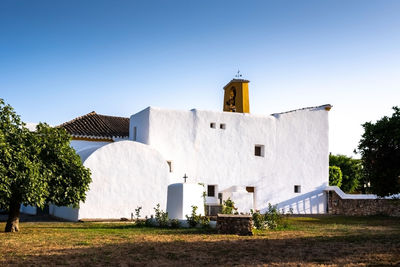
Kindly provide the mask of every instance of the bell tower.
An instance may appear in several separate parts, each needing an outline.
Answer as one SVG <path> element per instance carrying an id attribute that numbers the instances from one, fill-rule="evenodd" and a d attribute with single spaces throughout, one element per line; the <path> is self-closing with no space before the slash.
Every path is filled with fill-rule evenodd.
<path id="1" fill-rule="evenodd" d="M 228 84 L 224 86 L 224 94 L 223 111 L 228 112 L 250 113 L 249 101 L 249 97 L 248 86 L 249 81 L 244 79 L 238 79 L 236 78 L 231 80 Z"/>

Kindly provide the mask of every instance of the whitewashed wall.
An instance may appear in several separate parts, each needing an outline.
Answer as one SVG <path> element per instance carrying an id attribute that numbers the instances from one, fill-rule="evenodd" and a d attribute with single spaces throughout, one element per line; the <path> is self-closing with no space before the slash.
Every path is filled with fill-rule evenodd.
<path id="1" fill-rule="evenodd" d="M 171 183 L 182 182 L 182 177 L 186 172 L 189 181 L 210 184 L 217 184 L 220 191 L 235 185 L 240 186 L 254 186 L 256 205 L 257 209 L 265 210 L 268 203 L 277 204 L 282 208 L 293 208 L 294 213 L 325 213 L 325 200 L 323 189 L 328 183 L 328 111 L 322 106 L 271 116 L 264 116 L 249 114 L 192 110 L 188 111 L 180 111 L 160 109 L 151 107 L 131 117 L 131 126 L 135 125 L 137 129 L 137 136 L 149 136 L 140 140 L 159 151 L 165 159 L 172 160 L 173 170 L 171 174 Z M 264 157 L 258 157 L 254 155 L 255 145 L 264 145 Z M 294 193 L 294 185 L 301 185 L 301 193 Z M 210 123 L 216 123 L 216 129 L 210 128 Z M 225 124 L 225 129 L 220 129 L 220 124 Z"/>
<path id="2" fill-rule="evenodd" d="M 169 181 L 168 165 L 165 160 L 157 151 L 150 147 L 137 142 L 127 141 L 121 141 L 101 147 L 88 157 L 84 163 L 84 165 L 92 170 L 92 182 L 85 203 L 80 204 L 79 215 L 79 219 L 92 218 L 119 218 L 124 217 L 129 218 L 138 206 L 142 206 L 142 216 L 154 214 L 154 208 L 158 202 L 165 211 L 166 206 L 167 188 Z"/>
<path id="3" fill-rule="evenodd" d="M 168 186 L 167 203 L 167 210 L 169 218 L 174 219 L 185 220 L 186 216 L 190 216 L 192 212 L 192 206 L 197 206 L 197 214 L 204 215 L 204 204 L 203 193 L 204 187 L 196 183 L 176 183 Z"/>
<path id="4" fill-rule="evenodd" d="M 168 165 L 164 158 L 154 149 L 146 145 L 137 142 L 129 141 L 120 141 L 103 146 L 90 154 L 84 162 L 84 166 L 90 168 L 92 175 L 92 182 L 85 202 L 80 204 L 79 209 L 73 209 L 69 207 L 52 207 L 51 213 L 58 217 L 74 221 L 88 219 L 110 219 L 131 218 L 131 213 L 134 213 L 136 208 L 140 206 L 143 207 L 141 213 L 142 217 L 154 214 L 153 208 L 159 203 L 162 209 L 166 211 L 167 187 L 169 183 L 169 176 Z"/>

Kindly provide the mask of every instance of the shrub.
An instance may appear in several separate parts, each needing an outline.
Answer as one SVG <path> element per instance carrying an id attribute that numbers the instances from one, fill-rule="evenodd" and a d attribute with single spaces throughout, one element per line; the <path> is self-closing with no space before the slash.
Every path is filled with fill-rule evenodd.
<path id="1" fill-rule="evenodd" d="M 179 220 L 177 219 L 172 219 L 171 218 L 170 223 L 171 228 L 180 228 L 181 224 Z"/>
<path id="2" fill-rule="evenodd" d="M 336 186 L 340 187 L 342 184 L 342 173 L 340 168 L 336 166 L 329 166 L 329 185 L 332 186 Z"/>
<path id="3" fill-rule="evenodd" d="M 200 224 L 202 228 L 210 228 L 210 221 L 209 217 L 203 216 L 200 219 Z"/>
<path id="4" fill-rule="evenodd" d="M 196 214 L 198 207 L 196 206 L 191 206 L 192 208 L 191 216 L 186 215 L 187 222 L 190 228 L 191 227 L 195 227 L 200 223 L 201 215 L 197 215 L 197 212 Z"/>
<path id="5" fill-rule="evenodd" d="M 225 214 L 232 214 L 235 212 L 233 211 L 238 209 L 234 207 L 234 203 L 229 197 L 227 200 L 223 201 L 222 213 Z"/>
<path id="6" fill-rule="evenodd" d="M 287 214 L 286 215 L 283 211 L 281 212 L 277 209 L 277 205 L 272 206 L 269 202 L 268 207 L 268 208 L 265 214 L 261 214 L 259 211 L 255 211 L 251 210 L 252 220 L 253 218 L 253 223 L 255 228 L 263 230 L 264 229 L 269 229 L 286 228 L 289 226 L 288 217 L 291 212 Z"/>
<path id="7" fill-rule="evenodd" d="M 141 220 L 140 219 L 141 215 L 140 214 L 141 209 L 143 208 L 138 206 L 135 210 L 135 217 L 136 215 L 135 223 L 137 226 L 141 226 L 145 225 L 145 222 Z"/>
<path id="8" fill-rule="evenodd" d="M 153 227 L 154 225 L 154 219 L 152 214 L 150 218 L 149 219 L 146 215 L 145 220 L 145 222 L 144 223 L 146 227 Z"/>
<path id="9" fill-rule="evenodd" d="M 160 204 L 157 204 L 156 208 L 154 208 L 155 212 L 155 219 L 159 227 L 168 227 L 169 224 L 167 223 L 169 222 L 168 217 L 168 212 L 166 212 L 161 209 L 160 208 Z"/>
<path id="10" fill-rule="evenodd" d="M 252 217 L 254 226 L 256 229 L 260 229 L 262 230 L 267 228 L 267 225 L 263 214 L 261 214 L 258 210 L 254 211 L 253 209 L 250 210 Z"/>

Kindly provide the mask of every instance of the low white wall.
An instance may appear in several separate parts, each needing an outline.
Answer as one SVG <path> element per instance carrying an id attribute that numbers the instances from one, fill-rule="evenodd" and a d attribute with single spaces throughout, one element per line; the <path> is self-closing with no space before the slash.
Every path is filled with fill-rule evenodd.
<path id="1" fill-rule="evenodd" d="M 372 194 L 348 194 L 343 192 L 339 187 L 335 186 L 326 186 L 324 189 L 324 191 L 334 191 L 343 199 L 376 199 L 381 198 L 376 195 Z M 398 195 L 394 195 L 383 197 L 386 199 L 395 199 L 400 198 L 400 194 L 396 194 Z"/>
<path id="2" fill-rule="evenodd" d="M 56 217 L 71 221 L 77 221 L 78 219 L 79 209 L 77 208 L 73 208 L 69 206 L 68 207 L 62 206 L 61 207 L 54 205 L 49 205 L 49 214 Z"/>
<path id="3" fill-rule="evenodd" d="M 20 210 L 20 212 L 31 215 L 36 215 L 37 213 L 37 207 L 31 206 L 27 205 L 29 206 L 21 205 Z"/>
<path id="4" fill-rule="evenodd" d="M 167 205 L 167 209 L 168 215 L 170 219 L 178 219 L 182 220 L 186 219 L 186 215 L 190 216 L 192 212 L 192 206 L 197 206 L 198 208 L 196 213 L 204 216 L 204 206 L 203 191 L 204 189 L 202 185 L 191 183 L 176 183 L 168 186 Z"/>

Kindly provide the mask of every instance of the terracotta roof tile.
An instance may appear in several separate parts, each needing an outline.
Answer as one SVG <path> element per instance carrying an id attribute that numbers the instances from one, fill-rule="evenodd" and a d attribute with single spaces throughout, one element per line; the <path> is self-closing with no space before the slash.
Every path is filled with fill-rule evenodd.
<path id="1" fill-rule="evenodd" d="M 76 118 L 70 121 L 64 123 L 56 127 L 61 127 L 65 129 L 73 136 L 88 136 L 105 138 L 120 137 L 129 137 L 129 118 L 112 116 L 102 115 L 98 114 L 94 111 L 87 114 Z"/>

